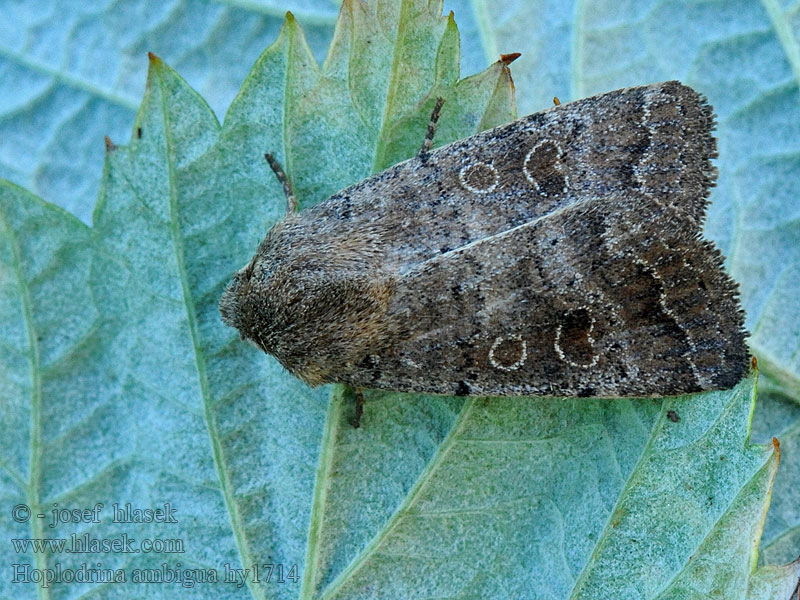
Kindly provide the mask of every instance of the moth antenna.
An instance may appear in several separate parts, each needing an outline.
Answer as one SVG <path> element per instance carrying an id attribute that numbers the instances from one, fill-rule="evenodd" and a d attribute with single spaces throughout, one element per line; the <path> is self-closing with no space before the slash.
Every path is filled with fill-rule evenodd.
<path id="1" fill-rule="evenodd" d="M 561 103 L 558 97 L 556 96 L 553 97 L 553 102 L 555 106 L 560 106 L 561 104 Z"/>
<path id="2" fill-rule="evenodd" d="M 434 108 L 432 112 L 423 143 L 418 154 L 419 159 L 424 160 L 427 155 L 430 151 L 440 115 L 440 112 L 444 101 L 443 97 L 438 97 Z"/>
<path id="3" fill-rule="evenodd" d="M 297 212 L 298 202 L 293 192 L 291 183 L 286 174 L 272 153 L 265 153 L 265 157 L 270 167 L 279 181 L 282 185 L 287 202 L 287 214 Z"/>

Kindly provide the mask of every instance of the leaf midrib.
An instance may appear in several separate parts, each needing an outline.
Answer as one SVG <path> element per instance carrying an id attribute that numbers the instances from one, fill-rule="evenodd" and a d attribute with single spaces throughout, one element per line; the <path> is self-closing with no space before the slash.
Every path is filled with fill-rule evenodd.
<path id="1" fill-rule="evenodd" d="M 647 441 L 629 474 L 626 481 L 609 513 L 602 531 L 598 537 L 591 554 L 587 559 L 575 580 L 569 595 L 570 600 L 577 598 L 592 568 L 590 568 L 600 551 L 603 541 L 613 527 L 612 522 L 623 500 L 627 497 L 627 493 L 638 470 L 647 457 L 654 440 L 656 432 L 666 418 L 667 403 L 663 401 L 659 417 L 655 419 Z"/>
<path id="2" fill-rule="evenodd" d="M 769 17 L 777 38 L 783 49 L 792 70 L 796 82 L 800 84 L 800 46 L 797 40 L 793 35 L 790 29 L 782 11 L 776 0 L 760 0 Z"/>
<path id="3" fill-rule="evenodd" d="M 13 264 L 19 290 L 28 342 L 31 373 L 31 410 L 30 423 L 29 478 L 27 485 L 27 504 L 34 515 L 39 512 L 41 497 L 41 412 L 42 392 L 40 348 L 34 326 L 32 303 L 29 288 L 24 277 L 21 262 L 21 249 L 15 231 L 11 228 L 4 211 L 0 209 L 0 218 L 7 233 L 13 256 Z M 30 520 L 32 537 L 38 539 L 44 538 L 43 520 L 35 517 Z M 34 561 L 37 569 L 42 573 L 47 566 L 47 553 L 34 552 Z M 38 598 L 45 600 L 51 597 L 50 591 L 52 588 L 36 585 Z"/>
<path id="4" fill-rule="evenodd" d="M 224 502 L 231 521 L 231 526 L 242 566 L 250 565 L 255 562 L 249 551 L 249 546 L 245 538 L 242 522 L 233 493 L 233 485 L 224 466 L 223 452 L 218 425 L 213 411 L 212 398 L 205 359 L 200 342 L 195 306 L 186 270 L 183 237 L 180 229 L 177 185 L 175 180 L 174 145 L 171 134 L 169 112 L 167 106 L 167 95 L 163 93 L 163 78 L 159 72 L 159 78 L 162 82 L 162 91 L 160 95 L 161 110 L 164 123 L 164 134 L 167 162 L 169 193 L 170 232 L 175 252 L 177 267 L 193 350 L 198 380 L 202 397 L 204 418 L 212 448 L 212 455 Z M 266 598 L 265 589 L 261 586 L 257 586 L 248 577 L 247 584 L 253 598 Z"/>
<path id="5" fill-rule="evenodd" d="M 569 596 L 570 600 L 578 598 L 597 555 L 599 554 L 602 544 L 607 535 L 613 527 L 612 523 L 615 515 L 622 502 L 627 496 L 632 483 L 642 463 L 650 457 L 650 450 L 655 439 L 655 433 L 663 426 L 671 403 L 666 400 L 662 402 L 662 409 L 651 430 L 650 436 L 628 477 L 626 482 L 608 516 L 606 524 L 602 532 L 598 537 L 593 551 L 587 560 L 575 582 Z M 705 437 L 727 416 L 734 410 L 734 406 L 737 401 L 736 395 L 744 392 L 734 390 L 731 400 L 708 427 L 698 441 Z M 720 515 L 697 546 L 696 552 L 703 544 L 719 522 L 724 516 L 741 493 L 741 488 L 738 494 L 732 498 L 728 506 Z M 749 420 L 752 421 L 752 415 L 755 405 L 755 387 L 749 390 L 751 395 Z M 658 594 L 662 594 L 675 579 L 685 569 L 681 569 Z M 743 490 L 763 468 L 763 464 L 750 479 L 742 486 Z"/>
<path id="6" fill-rule="evenodd" d="M 477 25 L 478 32 L 483 48 L 487 64 L 490 64 L 496 60 L 499 55 L 497 48 L 496 35 L 489 22 L 488 11 L 486 5 L 485 0 L 473 0 L 471 3 L 475 20 Z"/>
<path id="7" fill-rule="evenodd" d="M 584 18 L 585 14 L 584 5 L 584 0 L 575 0 L 571 32 L 572 35 L 571 44 L 570 76 L 572 100 L 584 97 L 584 88 L 582 78 L 582 71 L 584 55 Z"/>
<path id="8" fill-rule="evenodd" d="M 723 519 L 729 516 L 730 511 L 737 501 L 752 483 L 757 478 L 761 475 L 764 470 L 773 470 L 772 479 L 769 486 L 770 490 L 766 497 L 769 498 L 774 482 L 774 475 L 778 465 L 771 465 L 772 454 L 766 460 L 753 474 L 734 497 L 730 501 L 725 509 L 708 529 L 702 540 L 697 545 L 692 555 L 693 556 L 702 551 L 704 547 L 708 545 L 710 539 Z M 654 597 L 656 599 L 664 597 L 687 570 L 692 565 L 692 561 L 686 561 L 681 569 L 675 572 L 670 579 Z M 762 517 L 759 528 L 759 532 L 758 539 L 760 539 L 766 517 L 769 501 L 763 503 Z M 756 545 L 751 567 L 748 571 L 749 574 L 756 563 L 758 543 Z"/>
<path id="9" fill-rule="evenodd" d="M 321 547 L 320 536 L 323 528 L 328 489 L 332 471 L 336 437 L 340 428 L 343 396 L 343 386 L 337 384 L 334 388 L 326 417 L 324 433 L 322 437 L 309 524 L 309 528 L 303 578 L 300 594 L 300 599 L 311 599 L 314 593 L 318 573 Z"/>
<path id="10" fill-rule="evenodd" d="M 459 439 L 459 434 L 462 430 L 478 399 L 477 397 L 470 397 L 463 405 L 458 417 L 451 427 L 446 438 L 442 441 L 437 450 L 403 500 L 378 533 L 365 545 L 363 549 L 339 575 L 323 590 L 320 596 L 321 600 L 334 597 L 339 590 L 364 566 L 374 550 L 389 536 L 417 499 L 423 489 Z"/>
<path id="11" fill-rule="evenodd" d="M 0 55 L 36 73 L 47 76 L 73 89 L 84 92 L 135 112 L 138 108 L 138 104 L 123 96 L 99 88 L 90 81 L 79 78 L 57 69 L 48 66 L 42 62 L 33 60 L 22 54 L 11 49 L 4 45 L 0 45 Z"/>
<path id="12" fill-rule="evenodd" d="M 384 155 L 386 147 L 387 136 L 385 134 L 386 127 L 389 120 L 389 115 L 393 113 L 393 101 L 399 81 L 397 75 L 398 58 L 397 54 L 398 48 L 405 32 L 405 25 L 406 19 L 403 18 L 408 9 L 408 0 L 401 0 L 401 5 L 398 20 L 398 27 L 394 43 L 392 48 L 391 67 L 389 82 L 386 92 L 386 102 L 379 127 L 377 140 L 370 172 L 374 174 L 386 168 L 384 164 Z"/>

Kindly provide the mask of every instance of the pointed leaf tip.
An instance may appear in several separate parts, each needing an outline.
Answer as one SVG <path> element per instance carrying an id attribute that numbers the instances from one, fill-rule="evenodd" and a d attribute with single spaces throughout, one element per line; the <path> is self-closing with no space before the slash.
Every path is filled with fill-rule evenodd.
<path id="1" fill-rule="evenodd" d="M 285 16 L 285 20 L 292 23 L 296 22 L 296 19 L 291 11 L 287 11 Z"/>
<path id="2" fill-rule="evenodd" d="M 112 141 L 108 135 L 106 135 L 105 137 L 104 135 L 104 140 L 106 152 L 110 152 L 114 151 L 117 147 Z"/>
<path id="3" fill-rule="evenodd" d="M 151 64 L 162 62 L 160 58 L 152 52 L 148 51 L 147 55 L 149 60 Z"/>
<path id="4" fill-rule="evenodd" d="M 772 439 L 772 443 L 776 453 L 777 457 L 777 460 L 779 463 L 781 458 L 780 443 L 777 437 L 773 437 Z"/>
<path id="5" fill-rule="evenodd" d="M 500 55 L 500 60 L 505 66 L 509 65 L 522 55 L 518 52 L 513 52 L 515 53 L 503 54 Z"/>

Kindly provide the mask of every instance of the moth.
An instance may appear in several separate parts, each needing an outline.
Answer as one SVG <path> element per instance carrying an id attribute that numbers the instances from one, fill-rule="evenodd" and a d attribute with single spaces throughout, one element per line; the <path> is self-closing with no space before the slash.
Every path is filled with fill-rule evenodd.
<path id="1" fill-rule="evenodd" d="M 353 386 L 451 395 L 662 396 L 732 387 L 749 369 L 742 314 L 735 282 L 723 271 L 721 253 L 700 235 L 708 200 L 717 172 L 711 161 L 717 156 L 713 110 L 699 93 L 675 80 L 619 90 L 557 106 L 430 151 L 441 102 L 437 105 L 419 155 L 346 188 L 314 207 L 296 213 L 291 186 L 274 158 L 267 156 L 285 189 L 291 211 L 267 233 L 250 262 L 234 276 L 219 304 L 223 320 L 309 385 L 342 382 Z"/>

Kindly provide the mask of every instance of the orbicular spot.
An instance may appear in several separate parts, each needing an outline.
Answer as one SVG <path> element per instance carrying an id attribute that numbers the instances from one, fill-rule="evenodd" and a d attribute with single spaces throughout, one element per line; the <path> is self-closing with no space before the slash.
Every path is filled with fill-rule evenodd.
<path id="1" fill-rule="evenodd" d="M 525 340 L 519 334 L 506 337 L 497 337 L 491 347 L 488 356 L 490 364 L 497 369 L 504 371 L 511 371 L 519 369 L 524 363 L 527 358 L 527 345 Z"/>
<path id="2" fill-rule="evenodd" d="M 544 140 L 535 145 L 527 154 L 523 163 L 523 171 L 526 179 L 536 187 L 540 195 L 549 196 L 566 193 L 568 185 L 568 179 L 561 158 L 562 152 L 560 148 L 554 141 Z"/>
<path id="3" fill-rule="evenodd" d="M 554 347 L 556 353 L 561 360 L 575 367 L 588 368 L 593 366 L 599 361 L 599 356 L 594 347 L 595 340 L 592 336 L 595 324 L 595 320 L 585 306 L 568 311 L 557 327 L 556 331 Z"/>
<path id="4" fill-rule="evenodd" d="M 497 171 L 493 165 L 483 162 L 468 164 L 461 168 L 459 172 L 459 180 L 462 186 L 470 192 L 482 194 L 491 192 L 496 188 L 499 179 Z"/>

